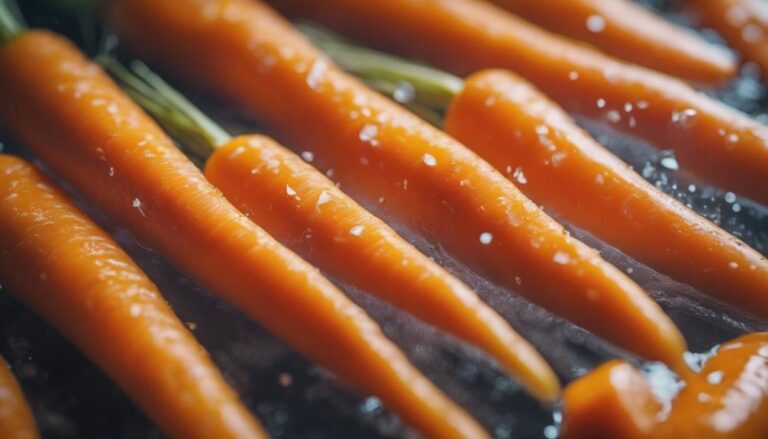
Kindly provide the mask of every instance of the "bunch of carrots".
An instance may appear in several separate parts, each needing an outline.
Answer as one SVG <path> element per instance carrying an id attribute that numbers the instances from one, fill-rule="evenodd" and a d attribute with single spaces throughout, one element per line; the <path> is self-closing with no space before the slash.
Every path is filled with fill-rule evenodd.
<path id="1" fill-rule="evenodd" d="M 564 0 L 555 8 L 524 0 L 325 0 L 269 0 L 289 17 L 309 18 L 357 40 L 400 55 L 416 56 L 449 70 L 452 74 L 349 43 L 316 28 L 305 28 L 308 38 L 261 0 L 106 0 L 105 20 L 131 54 L 246 109 L 285 146 L 260 133 L 232 137 L 140 60 L 126 66 L 108 54 L 92 61 L 64 37 L 45 30 L 27 29 L 10 0 L 0 0 L 0 124 L 64 181 L 201 286 L 225 299 L 298 351 L 362 392 L 374 394 L 424 436 L 439 438 L 484 438 L 487 430 L 428 380 L 364 312 L 319 271 L 337 277 L 485 351 L 535 398 L 546 405 L 561 400 L 560 380 L 536 349 L 459 279 L 415 248 L 376 215 L 399 222 L 437 242 L 482 275 L 640 357 L 665 363 L 690 385 L 677 398 L 667 420 L 659 422 L 660 405 L 632 366 L 613 362 L 570 386 L 564 393 L 567 437 L 718 437 L 714 422 L 745 404 L 754 409 L 746 415 L 727 418 L 734 432 L 765 435 L 767 349 L 764 333 L 725 344 L 698 374 L 685 363 L 686 343 L 678 328 L 641 287 L 549 216 L 541 206 L 661 272 L 764 319 L 768 317 L 768 259 L 653 186 L 576 125 L 568 112 L 599 119 L 677 153 L 683 167 L 701 178 L 763 203 L 768 202 L 768 128 L 691 88 L 717 85 L 735 72 L 732 55 L 624 1 Z M 10 294 L 58 330 L 110 376 L 168 436 L 182 438 L 255 438 L 268 436 L 144 272 L 42 172 L 18 157 L 0 154 L 0 282 Z M 0 437 L 37 438 L 33 417 L 18 385 L 0 361 Z M 719 29 L 729 43 L 740 25 L 742 37 L 758 20 L 745 1 L 686 2 L 701 24 Z M 412 113 L 373 89 L 389 93 L 405 82 L 413 89 Z M 721 368 L 729 370 L 725 385 L 706 390 L 713 404 L 700 404 L 697 394 Z M 757 38 L 731 43 L 749 60 L 761 64 Z M 615 411 L 610 429 L 594 424 L 606 406 Z M 739 23 L 716 18 L 723 8 L 742 10 Z M 596 49 L 550 33 L 531 22 L 592 44 Z"/>

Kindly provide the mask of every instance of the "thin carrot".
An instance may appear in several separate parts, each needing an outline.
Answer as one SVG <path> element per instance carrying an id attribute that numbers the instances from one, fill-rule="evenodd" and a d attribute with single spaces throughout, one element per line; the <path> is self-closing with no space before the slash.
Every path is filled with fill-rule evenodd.
<path id="1" fill-rule="evenodd" d="M 375 393 L 391 408 L 426 435 L 438 437 L 487 437 L 481 427 L 426 379 L 384 335 L 372 320 L 311 266 L 278 243 L 233 207 L 137 105 L 128 99 L 100 68 L 83 57 L 71 43 L 47 31 L 26 31 L 12 38 L 0 51 L 0 120 L 15 134 L 25 141 L 31 150 L 109 214 L 195 280 L 230 301 L 300 351 L 365 392 Z"/>
<path id="2" fill-rule="evenodd" d="M 83 214 L 57 189 L 28 163 L 10 155 L 0 155 L 0 269 L 0 280 L 12 295 L 64 334 L 121 386 L 140 407 L 170 436 L 180 438 L 263 438 L 267 436 L 224 380 L 205 352 L 164 301 L 157 288 L 109 236 Z"/>
<path id="3" fill-rule="evenodd" d="M 768 436 L 768 333 L 753 333 L 735 339 L 723 344 L 718 348 L 717 353 L 706 362 L 696 379 L 689 380 L 674 401 L 668 420 L 658 427 L 655 433 L 662 437 L 671 438 L 724 439 L 763 438 Z"/>
<path id="4" fill-rule="evenodd" d="M 739 52 L 743 60 L 756 63 L 761 69 L 764 80 L 768 78 L 768 16 L 764 5 L 761 1 L 745 0 L 684 0 L 683 5 L 688 8 L 697 24 L 714 29 L 733 47 Z"/>
<path id="5" fill-rule="evenodd" d="M 550 31 L 589 43 L 609 55 L 671 75 L 696 84 L 716 85 L 732 76 L 737 68 L 732 54 L 719 46 L 709 43 L 695 33 L 673 24 L 629 0 L 553 0 L 541 1 L 519 0 L 489 0 L 493 3 Z"/>
<path id="6" fill-rule="evenodd" d="M 477 345 L 495 356 L 508 371 L 517 376 L 531 393 L 544 401 L 552 402 L 560 396 L 557 377 L 540 355 L 494 311 L 484 303 L 465 285 L 400 237 L 390 227 L 356 203 L 321 173 L 306 162 L 315 157 L 305 151 L 304 160 L 267 137 L 254 134 L 232 138 L 143 64 L 134 62 L 129 70 L 110 58 L 102 62 L 119 79 L 124 89 L 165 127 L 203 158 L 207 158 L 204 174 L 235 206 L 274 237 L 323 270 L 388 301 L 422 319 Z"/>
<path id="7" fill-rule="evenodd" d="M 648 140 L 660 148 L 674 150 L 681 167 L 708 181 L 761 202 L 768 203 L 768 133 L 767 127 L 722 103 L 695 91 L 682 82 L 651 70 L 623 63 L 530 24 L 493 5 L 476 0 L 393 0 L 385 1 L 329 0 L 322 2 L 307 0 L 271 0 L 290 16 L 314 19 L 346 35 L 385 50 L 426 60 L 457 74 L 467 75 L 485 68 L 507 68 L 524 77 L 569 111 L 605 122 L 631 135 Z"/>
<path id="8" fill-rule="evenodd" d="M 33 414 L 24 395 L 20 385 L 15 378 L 9 366 L 1 356 L 0 358 L 0 437 L 7 439 L 38 439 L 40 435 L 36 426 Z"/>
<path id="9" fill-rule="evenodd" d="M 114 1 L 112 12 L 122 42 L 150 59 L 245 106 L 290 144 L 314 153 L 314 164 L 335 174 L 348 194 L 373 206 L 435 239 L 483 273 L 613 342 L 646 356 L 677 365 L 685 344 L 679 332 L 653 301 L 625 275 L 599 257 L 598 253 L 576 240 L 523 195 L 513 185 L 467 148 L 340 71 L 336 66 L 265 5 L 251 0 L 214 0 L 202 3 L 194 0 L 177 0 L 159 3 L 149 0 Z"/>
<path id="10" fill-rule="evenodd" d="M 601 366 L 570 384 L 564 391 L 562 439 L 649 439 L 658 424 L 657 416 L 662 408 L 642 374 L 630 365 L 622 361 L 615 360 Z"/>

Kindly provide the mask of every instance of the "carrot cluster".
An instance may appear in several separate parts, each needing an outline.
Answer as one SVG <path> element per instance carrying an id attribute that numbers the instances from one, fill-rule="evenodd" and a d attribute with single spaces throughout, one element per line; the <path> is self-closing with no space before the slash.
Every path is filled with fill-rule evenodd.
<path id="1" fill-rule="evenodd" d="M 460 279 L 405 240 L 377 214 L 433 240 L 479 274 L 644 359 L 663 362 L 689 383 L 666 413 L 641 376 L 629 364 L 612 362 L 569 386 L 565 392 L 565 438 L 740 437 L 765 434 L 768 346 L 760 333 L 724 345 L 697 375 L 685 364 L 686 340 L 675 324 L 641 286 L 588 245 L 571 236 L 550 212 L 661 272 L 761 318 L 768 318 L 768 259 L 652 185 L 575 124 L 569 112 L 596 119 L 676 153 L 682 167 L 702 179 L 763 203 L 768 202 L 768 128 L 692 88 L 718 86 L 736 71 L 733 55 L 626 1 L 570 0 L 551 2 L 500 0 L 268 0 L 277 10 L 258 0 L 110 0 L 103 17 L 124 51 L 244 109 L 277 140 L 262 134 L 230 135 L 140 61 L 126 66 L 108 55 L 92 61 L 62 35 L 24 27 L 9 0 L 0 0 L 0 124 L 56 175 L 196 283 L 229 302 L 296 350 L 362 392 L 375 395 L 420 433 L 433 438 L 489 438 L 487 430 L 424 375 L 370 317 L 325 276 L 342 280 L 486 352 L 539 402 L 553 404 L 562 398 L 559 378 L 539 352 Z M 17 156 L 0 155 L 0 282 L 10 294 L 63 334 L 117 383 L 168 436 L 181 438 L 260 438 L 268 435 L 147 276 L 118 245 L 42 172 Z M 0 437 L 37 438 L 33 417 L 16 382 L 0 362 Z M 740 8 L 742 38 L 755 22 L 748 6 L 732 2 L 685 2 L 701 23 L 721 29 L 727 42 L 735 20 L 717 20 L 721 8 Z M 309 19 L 377 48 L 434 63 L 450 73 L 348 43 L 310 27 L 307 38 L 276 11 L 291 17 Z M 401 83 L 410 86 L 409 110 L 374 90 L 397 91 Z M 762 62 L 753 45 L 730 43 L 752 62 Z M 718 436 L 714 420 L 731 423 L 733 436 Z M 706 389 L 715 373 L 723 371 L 724 386 Z"/>

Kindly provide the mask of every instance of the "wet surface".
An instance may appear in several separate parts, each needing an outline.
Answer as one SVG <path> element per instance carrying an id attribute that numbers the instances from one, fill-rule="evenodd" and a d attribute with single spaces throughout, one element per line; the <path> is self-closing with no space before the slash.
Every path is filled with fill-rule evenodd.
<path id="1" fill-rule="evenodd" d="M 82 206 L 113 234 L 158 285 L 181 318 L 205 346 L 227 378 L 275 438 L 339 438 L 416 437 L 375 397 L 356 394 L 328 373 L 311 364 L 232 307 L 199 288 L 138 243 L 127 232 L 108 221 L 79 197 Z M 46 438 L 148 438 L 163 437 L 114 384 L 62 337 L 0 290 L 0 352 L 11 364 L 30 399 L 41 428 Z M 365 308 L 422 371 L 482 422 L 497 438 L 555 438 L 554 410 L 541 407 L 523 393 L 517 383 L 503 374 L 484 354 L 347 285 L 339 284 L 354 300 Z M 609 358 L 622 357 L 639 364 L 637 359 L 477 275 L 425 238 L 393 225 L 408 239 L 464 280 L 541 350 L 566 383 Z M 578 122 L 650 181 L 765 254 L 768 253 L 768 209 L 732 194 L 704 185 L 675 168 L 674 157 L 589 121 Z M 656 298 L 684 332 L 693 351 L 708 351 L 713 345 L 745 332 L 767 328 L 766 324 L 703 297 L 692 288 L 669 279 L 581 231 L 572 229 L 574 235 L 599 249 L 604 257 L 625 271 Z M 760 119 L 768 120 L 765 92 L 752 68 L 748 68 L 726 89 L 713 94 Z M 258 129 L 234 110 L 207 106 L 236 133 Z M 642 1 L 677 20 L 685 20 L 670 1 Z M 662 367 L 645 364 L 645 368 L 665 389 L 668 377 Z M 3 134 L 4 152 L 25 154 Z"/>

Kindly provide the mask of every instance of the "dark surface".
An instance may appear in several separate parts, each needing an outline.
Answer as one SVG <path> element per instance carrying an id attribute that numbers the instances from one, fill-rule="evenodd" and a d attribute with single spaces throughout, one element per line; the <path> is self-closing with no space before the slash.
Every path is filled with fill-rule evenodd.
<path id="1" fill-rule="evenodd" d="M 136 243 L 129 234 L 100 216 L 89 204 L 78 198 L 82 206 L 113 234 L 158 285 L 183 321 L 188 322 L 201 343 L 207 348 L 228 379 L 276 438 L 364 438 L 413 436 L 392 413 L 383 408 L 377 398 L 357 395 L 323 370 L 311 364 L 232 307 L 200 289 L 162 261 L 157 255 Z M 31 314 L 0 289 L 0 353 L 10 362 L 30 400 L 45 438 L 153 438 L 162 436 L 110 380 L 55 331 Z M 482 353 L 456 341 L 365 294 L 341 285 L 360 304 L 365 307 L 412 359 L 434 381 L 473 414 L 499 438 L 554 437 L 553 411 L 542 408 L 523 393 L 514 381 L 504 376 Z M 474 274 L 424 238 L 400 229 L 407 238 L 461 277 L 543 352 L 566 383 L 610 357 L 634 359 L 604 342 Z M 594 123 L 580 121 L 603 142 L 650 180 L 765 254 L 768 250 L 768 211 L 745 200 L 727 201 L 724 192 L 699 184 L 682 173 L 660 166 L 661 153 L 648 146 L 617 135 Z M 680 326 L 694 351 L 704 351 L 736 334 L 765 327 L 751 319 L 701 297 L 689 287 L 675 283 L 576 229 L 573 234 L 600 249 L 606 258 L 628 272 L 659 301 Z M 719 98 L 765 120 L 765 92 L 751 69 L 747 69 L 727 90 L 717 92 Z M 41 0 L 30 0 L 23 3 L 30 22 L 80 34 L 76 21 L 53 19 L 37 7 Z M 215 105 L 206 107 L 235 131 L 257 128 L 234 111 Z M 643 1 L 678 22 L 683 18 L 669 1 Z M 5 152 L 25 154 L 5 135 Z M 667 379 L 661 368 L 645 365 L 650 370 L 662 370 L 656 378 Z"/>

